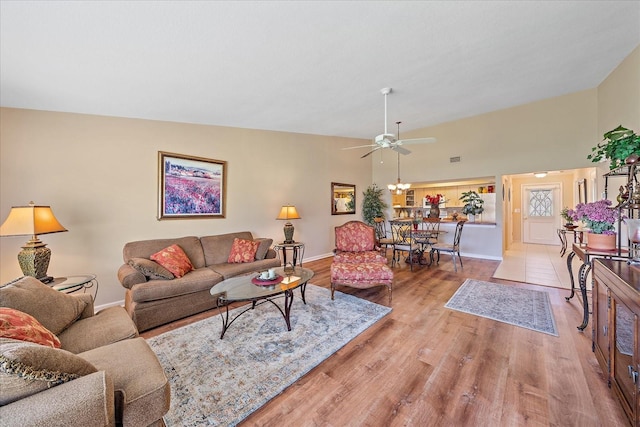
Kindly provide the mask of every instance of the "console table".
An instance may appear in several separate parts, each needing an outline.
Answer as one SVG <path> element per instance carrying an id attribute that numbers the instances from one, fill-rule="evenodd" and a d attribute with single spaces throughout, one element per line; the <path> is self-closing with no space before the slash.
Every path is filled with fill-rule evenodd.
<path id="1" fill-rule="evenodd" d="M 572 251 L 567 258 L 567 266 L 571 284 L 571 291 L 569 296 L 564 298 L 568 302 L 575 296 L 575 284 L 572 266 L 573 258 L 577 255 L 582 262 L 578 275 L 578 282 L 583 300 L 583 323 L 577 327 L 580 331 L 584 330 L 588 324 L 589 318 L 589 306 L 587 298 L 586 279 L 592 267 L 592 263 L 595 258 L 603 258 L 621 260 L 625 261 L 629 258 L 627 250 L 621 250 L 617 249 L 612 251 L 594 250 L 588 249 L 586 245 L 581 243 L 574 243 L 572 246 Z"/>

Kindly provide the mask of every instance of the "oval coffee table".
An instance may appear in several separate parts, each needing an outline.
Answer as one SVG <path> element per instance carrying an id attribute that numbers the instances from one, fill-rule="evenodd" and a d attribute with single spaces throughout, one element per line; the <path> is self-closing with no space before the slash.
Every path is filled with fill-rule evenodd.
<path id="1" fill-rule="evenodd" d="M 271 284 L 255 280 L 260 272 L 256 272 L 246 275 L 229 278 L 217 284 L 211 288 L 210 293 L 217 296 L 216 304 L 222 320 L 222 331 L 220 339 L 224 337 L 225 332 L 234 321 L 247 311 L 252 310 L 258 305 L 269 302 L 276 306 L 283 316 L 288 330 L 291 331 L 290 318 L 290 312 L 294 296 L 293 291 L 300 287 L 302 300 L 306 304 L 305 296 L 306 284 L 315 275 L 312 270 L 296 266 L 290 274 L 286 274 L 283 267 L 274 268 L 276 275 L 282 278 L 282 282 Z M 229 304 L 235 302 L 244 302 L 247 301 L 251 302 L 250 306 L 229 320 Z M 284 295 L 284 310 L 273 300 Z M 225 307 L 225 313 L 222 312 Z"/>

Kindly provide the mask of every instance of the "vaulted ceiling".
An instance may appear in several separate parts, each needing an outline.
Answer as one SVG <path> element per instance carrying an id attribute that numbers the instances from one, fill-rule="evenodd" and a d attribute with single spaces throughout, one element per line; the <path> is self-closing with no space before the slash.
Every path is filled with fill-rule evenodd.
<path id="1" fill-rule="evenodd" d="M 409 1 L 281 1 L 138 1 L 134 2 L 20 1 L 0 1 L 0 106 L 162 120 L 348 137 L 369 138 L 380 133 L 384 125 L 384 101 L 379 89 L 390 86 L 388 123 L 401 120 L 405 131 L 595 87 L 640 43 L 640 1 Z"/>

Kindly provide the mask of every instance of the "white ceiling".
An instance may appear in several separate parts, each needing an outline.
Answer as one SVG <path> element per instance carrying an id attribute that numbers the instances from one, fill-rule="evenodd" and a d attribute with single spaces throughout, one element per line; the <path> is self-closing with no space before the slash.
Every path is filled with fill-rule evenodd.
<path id="1" fill-rule="evenodd" d="M 72 112 L 340 136 L 370 138 L 382 132 L 384 125 L 384 99 L 379 89 L 390 86 L 388 127 L 395 129 L 394 121 L 401 120 L 405 131 L 595 87 L 640 43 L 640 1 L 496 1 L 419 2 L 383 1 L 184 2 L 172 1 L 37 2 L 0 0 L 0 106 Z"/>

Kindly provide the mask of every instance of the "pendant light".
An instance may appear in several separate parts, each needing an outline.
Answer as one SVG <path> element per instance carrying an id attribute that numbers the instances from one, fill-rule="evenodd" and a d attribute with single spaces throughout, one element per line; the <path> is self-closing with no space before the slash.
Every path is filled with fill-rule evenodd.
<path id="1" fill-rule="evenodd" d="M 400 177 L 400 154 L 401 153 L 397 152 L 398 159 L 397 160 L 397 165 L 398 163 L 397 170 L 398 170 L 397 183 L 395 184 L 388 184 L 388 188 L 391 192 L 395 192 L 395 194 L 400 195 L 405 191 L 410 188 L 411 184 L 409 183 L 402 183 Z M 397 140 L 400 140 L 399 127 L 401 120 L 396 122 L 398 128 L 397 133 Z"/>

